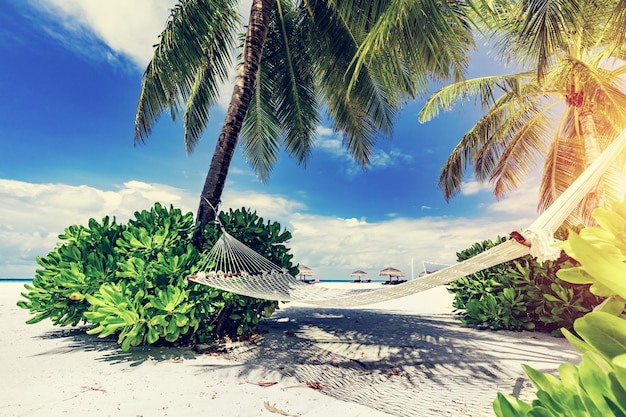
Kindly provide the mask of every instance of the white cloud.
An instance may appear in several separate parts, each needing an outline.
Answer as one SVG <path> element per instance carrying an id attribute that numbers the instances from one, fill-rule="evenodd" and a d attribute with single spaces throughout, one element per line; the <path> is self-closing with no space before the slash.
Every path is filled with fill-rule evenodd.
<path id="1" fill-rule="evenodd" d="M 150 184 L 138 181 L 129 181 L 111 190 L 106 191 L 85 185 L 75 186 L 60 184 L 37 184 L 0 178 L 0 212 L 2 216 L 0 227 L 0 277 L 32 277 L 36 268 L 35 256 L 44 256 L 53 249 L 58 241 L 58 236 L 67 227 L 73 224 L 86 224 L 91 217 L 99 221 L 106 216 L 115 216 L 119 222 L 127 222 L 137 210 L 150 209 L 158 201 L 167 206 L 172 205 L 186 212 L 191 211 L 195 213 L 198 202 L 198 196 L 187 191 L 161 184 Z M 254 207 L 259 215 L 271 220 L 280 221 L 287 225 L 290 214 L 302 208 L 302 204 L 282 197 L 252 192 L 229 191 L 224 194 L 225 207 Z"/>
<path id="2" fill-rule="evenodd" d="M 46 13 L 51 16 L 53 24 L 41 23 L 50 36 L 56 39 L 69 49 L 94 60 L 105 60 L 114 66 L 123 65 L 122 57 L 128 58 L 139 71 L 143 71 L 152 57 L 155 46 L 158 42 L 160 34 L 164 28 L 172 8 L 178 1 L 172 0 L 27 0 L 32 8 Z M 220 95 L 218 103 L 221 107 L 226 108 L 231 98 L 235 67 L 234 62 L 231 71 L 231 80 L 224 83 L 219 87 Z M 239 3 L 242 20 L 247 22 L 251 1 L 244 1 Z M 103 42 L 109 49 L 102 48 Z"/>
<path id="3" fill-rule="evenodd" d="M 169 15 L 169 10 L 176 4 L 176 0 L 109 0 L 105 1 L 95 0 L 30 0 L 31 6 L 48 13 L 66 30 L 66 34 L 55 33 L 55 35 L 73 49 L 86 48 L 94 52 L 94 37 L 102 41 L 114 52 L 125 55 L 140 68 L 144 68 L 152 56 L 153 45 L 157 43 L 159 35 L 163 29 Z M 99 52 L 104 55 L 104 51 Z"/>
<path id="4" fill-rule="evenodd" d="M 536 213 L 538 203 L 539 191 L 539 179 L 535 176 L 530 176 L 527 180 L 522 183 L 515 191 L 504 197 L 499 201 L 497 201 L 488 205 L 488 209 L 493 212 L 502 213 L 509 215 L 533 213 Z"/>
<path id="5" fill-rule="evenodd" d="M 326 127 L 319 127 L 317 131 L 318 135 L 315 145 L 319 150 L 326 153 L 332 157 L 347 162 L 343 164 L 346 174 L 351 175 L 356 175 L 363 172 L 362 167 L 354 159 L 345 148 L 339 135 L 330 128 Z M 370 161 L 369 170 L 381 169 L 413 161 L 413 156 L 402 152 L 396 148 L 392 148 L 387 152 L 379 148 L 374 148 L 371 154 Z"/>
<path id="6" fill-rule="evenodd" d="M 457 252 L 480 240 L 489 239 L 529 225 L 533 218 L 514 213 L 498 220 L 491 216 L 493 210 L 502 210 L 502 206 L 487 207 L 483 218 L 459 218 L 430 216 L 421 218 L 396 218 L 374 223 L 364 219 L 340 218 L 307 214 L 307 207 L 298 201 L 279 195 L 271 195 L 230 187 L 224 194 L 222 209 L 248 207 L 253 209 L 266 220 L 278 221 L 294 235 L 290 245 L 294 254 L 294 262 L 301 262 L 315 269 L 320 279 L 348 279 L 351 271 L 358 268 L 374 274 L 390 264 L 410 274 L 412 258 L 418 266 L 422 260 L 433 262 L 452 263 Z M 40 184 L 0 179 L 0 210 L 3 222 L 0 226 L 0 277 L 32 277 L 36 268 L 35 256 L 44 256 L 54 248 L 63 229 L 72 224 L 86 224 L 89 218 L 102 219 L 105 215 L 116 216 L 119 222 L 126 222 L 136 210 L 148 209 L 157 201 L 180 208 L 185 212 L 196 210 L 198 195 L 184 190 L 161 184 L 149 184 L 138 181 L 129 181 L 111 190 L 103 190 L 86 185 L 72 186 L 61 184 Z"/>
<path id="7" fill-rule="evenodd" d="M 528 220 L 512 220 L 494 221 L 487 218 L 475 219 L 439 217 L 434 216 L 415 219 L 400 218 L 374 223 L 363 220 L 335 218 L 312 215 L 297 214 L 292 216 L 293 234 L 292 246 L 295 262 L 300 262 L 314 269 L 319 279 L 348 279 L 351 271 L 364 268 L 372 277 L 385 267 L 391 265 L 404 271 L 410 276 L 412 260 L 415 270 L 424 261 L 448 264 L 456 262 L 456 253 L 481 240 L 491 239 L 527 225 Z M 420 272 L 416 270 L 415 276 Z"/>
<path id="8" fill-rule="evenodd" d="M 87 186 L 71 186 L 60 184 L 36 184 L 12 180 L 0 179 L 0 211 L 2 215 L 2 223 L 0 227 L 0 277 L 28 277 L 34 274 L 35 267 L 34 260 L 36 256 L 45 256 L 56 244 L 58 237 L 67 226 L 74 224 L 86 224 L 91 217 L 100 220 L 107 215 L 116 217 L 119 222 L 124 222 L 131 218 L 136 210 L 149 209 L 156 201 L 176 206 L 187 212 L 195 199 L 190 195 L 168 186 L 141 183 L 137 181 L 129 181 L 115 191 L 105 191 Z"/>
<path id="9" fill-rule="evenodd" d="M 325 152 L 336 158 L 344 159 L 348 160 L 352 160 L 351 156 L 347 152 L 342 143 L 341 139 L 334 137 L 330 137 L 320 136 L 315 143 L 316 147 Z"/>
<path id="10" fill-rule="evenodd" d="M 481 192 L 491 192 L 491 187 L 489 183 L 482 183 L 473 179 L 468 181 L 463 181 L 461 187 L 461 194 L 466 196 L 473 195 L 477 194 Z"/>

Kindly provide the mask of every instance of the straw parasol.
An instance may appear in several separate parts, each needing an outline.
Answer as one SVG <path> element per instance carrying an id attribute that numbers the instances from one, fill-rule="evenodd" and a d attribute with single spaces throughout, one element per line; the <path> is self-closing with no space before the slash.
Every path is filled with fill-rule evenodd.
<path id="1" fill-rule="evenodd" d="M 361 280 L 361 277 L 366 276 L 368 276 L 368 273 L 362 270 L 357 270 L 353 272 L 352 272 L 350 276 L 353 277 L 358 277 L 358 282 L 362 281 Z"/>
<path id="2" fill-rule="evenodd" d="M 389 281 L 391 281 L 392 277 L 396 277 L 396 279 L 399 277 L 405 277 L 406 275 L 405 273 L 397 269 L 390 266 L 380 271 L 379 276 L 389 276 Z"/>
<path id="3" fill-rule="evenodd" d="M 312 276 L 314 275 L 314 271 L 310 268 L 304 265 L 300 264 L 298 267 L 299 275 L 301 279 L 305 279 L 303 278 L 307 276 Z"/>

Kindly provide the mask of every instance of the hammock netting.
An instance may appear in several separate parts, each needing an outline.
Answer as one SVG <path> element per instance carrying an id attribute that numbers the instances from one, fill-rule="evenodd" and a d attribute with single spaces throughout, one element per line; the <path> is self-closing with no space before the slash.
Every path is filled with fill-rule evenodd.
<path id="1" fill-rule="evenodd" d="M 462 277 L 520 257 L 531 253 L 539 262 L 558 257 L 560 250 L 554 247 L 553 234 L 584 197 L 599 181 L 606 170 L 626 147 L 626 129 L 570 186 L 559 198 L 526 229 L 519 234 L 521 238 L 506 241 L 469 259 L 416 279 L 396 285 L 382 286 L 377 289 L 354 289 L 332 288 L 309 284 L 297 278 L 240 242 L 225 231 L 205 257 L 200 272 L 186 277 L 191 281 L 238 294 L 260 299 L 280 301 L 295 301 L 315 305 L 333 307 L 346 307 L 377 303 L 411 295 L 442 285 L 448 284 Z"/>

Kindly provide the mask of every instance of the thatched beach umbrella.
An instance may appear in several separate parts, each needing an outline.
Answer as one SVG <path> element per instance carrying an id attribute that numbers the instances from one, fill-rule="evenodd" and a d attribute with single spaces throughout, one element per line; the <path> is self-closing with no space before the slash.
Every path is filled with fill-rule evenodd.
<path id="1" fill-rule="evenodd" d="M 405 273 L 395 268 L 391 267 L 388 267 L 380 271 L 379 276 L 389 276 L 389 281 L 391 281 L 392 277 L 396 277 L 396 279 L 399 277 L 405 277 L 406 275 Z"/>
<path id="2" fill-rule="evenodd" d="M 305 279 L 303 278 L 307 276 L 312 276 L 314 275 L 314 271 L 310 268 L 304 265 L 300 264 L 298 267 L 299 275 L 301 279 Z"/>
<path id="3" fill-rule="evenodd" d="M 350 276 L 353 277 L 358 277 L 358 282 L 362 281 L 361 280 L 361 277 L 366 276 L 368 276 L 368 273 L 362 270 L 357 270 L 353 272 L 352 272 Z"/>

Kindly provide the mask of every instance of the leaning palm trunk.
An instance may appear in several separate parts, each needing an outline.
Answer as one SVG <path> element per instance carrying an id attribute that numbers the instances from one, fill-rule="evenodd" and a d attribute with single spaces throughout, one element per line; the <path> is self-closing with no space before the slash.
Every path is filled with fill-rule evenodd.
<path id="1" fill-rule="evenodd" d="M 267 33 L 274 0 L 253 0 L 248 27 L 245 38 L 242 56 L 242 61 L 237 73 L 231 98 L 207 176 L 202 191 L 196 220 L 198 228 L 194 237 L 194 244 L 200 249 L 204 242 L 203 233 L 205 226 L 215 218 L 216 214 L 212 207 L 216 208 L 220 202 L 230 164 L 237 145 L 243 122 L 251 102 L 256 78 Z"/>
<path id="2" fill-rule="evenodd" d="M 598 141 L 596 128 L 592 110 L 585 109 L 580 112 L 580 122 L 582 137 L 584 142 L 585 162 L 585 168 L 589 167 L 599 156 L 601 152 Z M 583 223 L 587 225 L 594 225 L 595 221 L 591 215 L 594 209 L 603 205 L 605 201 L 604 194 L 604 188 L 602 185 L 602 179 L 587 195 L 581 202 L 579 206 L 579 213 L 581 213 Z"/>

